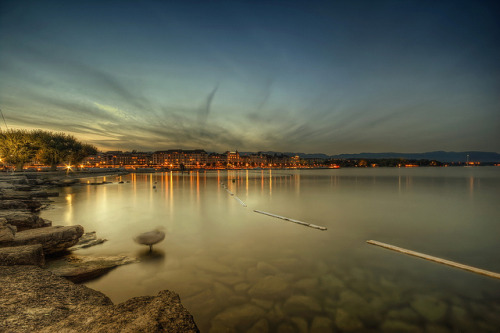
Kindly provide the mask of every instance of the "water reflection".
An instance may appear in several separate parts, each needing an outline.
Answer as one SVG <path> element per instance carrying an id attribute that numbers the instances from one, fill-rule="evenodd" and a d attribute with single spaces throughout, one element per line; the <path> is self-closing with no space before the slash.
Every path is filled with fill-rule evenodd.
<path id="1" fill-rule="evenodd" d="M 70 205 L 66 193 L 55 201 L 56 209 L 44 211 L 43 216 L 57 222 L 62 211 L 66 223 L 80 224 L 110 241 L 85 251 L 100 255 L 124 254 L 144 257 L 144 262 L 121 267 L 88 285 L 107 294 L 117 303 L 134 296 L 157 294 L 158 290 L 169 289 L 178 292 L 203 332 L 230 330 L 245 331 L 256 325 L 264 325 L 271 331 L 298 330 L 299 326 L 310 330 L 321 323 L 335 331 L 391 331 L 391 327 L 403 327 L 402 331 L 472 331 L 479 332 L 500 326 L 497 315 L 500 305 L 500 287 L 496 281 L 365 245 L 367 239 L 378 240 L 494 271 L 500 271 L 498 233 L 498 194 L 500 175 L 487 168 L 472 170 L 473 175 L 454 168 L 412 170 L 379 168 L 361 170 L 351 169 L 302 171 L 256 170 L 191 173 L 169 173 L 150 175 L 130 175 L 122 178 L 132 183 L 74 187 Z M 159 257 L 148 257 L 146 250 L 133 243 L 131 236 L 160 225 L 166 226 L 170 236 L 162 243 L 154 245 Z M 253 213 L 251 209 L 258 209 L 328 227 L 328 231 L 323 232 Z M 222 188 L 222 182 L 237 196 L 244 195 L 248 208 L 243 207 Z M 150 185 L 156 181 L 159 191 L 153 192 Z"/>
<path id="2" fill-rule="evenodd" d="M 151 264 L 156 266 L 157 265 L 165 261 L 166 259 L 166 255 L 164 251 L 153 248 L 153 250 L 152 251 L 146 250 L 142 250 L 138 252 L 137 251 L 137 256 L 142 264 Z"/>

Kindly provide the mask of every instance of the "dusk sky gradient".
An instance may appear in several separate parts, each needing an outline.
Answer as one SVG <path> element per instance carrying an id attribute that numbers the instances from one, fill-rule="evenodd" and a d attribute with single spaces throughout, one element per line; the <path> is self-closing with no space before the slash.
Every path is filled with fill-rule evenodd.
<path id="1" fill-rule="evenodd" d="M 311 153 L 405 152 L 482 150 L 500 152 L 500 1 L 376 1 L 8 1 L 0 0 L 0 104 L 9 128 L 37 128 L 67 132 L 104 150 L 133 150 L 149 151 L 182 148 L 222 152 L 228 150 L 251 151 L 287 151 Z"/>

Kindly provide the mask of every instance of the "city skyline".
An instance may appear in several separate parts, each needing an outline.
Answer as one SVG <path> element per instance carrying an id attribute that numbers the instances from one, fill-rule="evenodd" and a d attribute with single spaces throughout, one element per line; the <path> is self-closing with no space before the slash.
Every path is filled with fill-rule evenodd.
<path id="1" fill-rule="evenodd" d="M 329 154 L 400 151 L 406 152 L 445 151 L 500 151 L 500 102 L 497 97 L 500 86 L 499 5 L 493 1 L 442 1 L 434 3 L 417 1 L 259 2 L 234 1 L 169 3 L 165 2 L 97 1 L 75 2 L 47 1 L 1 1 L 0 6 L 0 105 L 10 128 L 36 128 L 68 132 L 102 150 L 124 150 L 155 151 L 167 146 L 185 149 L 200 147 L 209 151 L 294 151 Z"/>

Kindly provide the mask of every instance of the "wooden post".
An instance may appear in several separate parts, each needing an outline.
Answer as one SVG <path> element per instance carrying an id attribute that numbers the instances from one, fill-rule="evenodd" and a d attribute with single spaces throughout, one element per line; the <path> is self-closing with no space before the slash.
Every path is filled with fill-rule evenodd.
<path id="1" fill-rule="evenodd" d="M 373 245 L 379 246 L 388 249 L 398 252 L 410 255 L 424 259 L 457 268 L 483 275 L 494 278 L 500 279 L 500 274 L 466 265 L 458 263 L 448 260 L 424 254 L 410 250 L 387 244 L 373 240 L 368 240 L 367 243 Z"/>
<path id="2" fill-rule="evenodd" d="M 327 228 L 322 226 L 315 225 L 310 223 L 304 222 L 281 216 L 266 212 L 258 210 L 254 210 L 254 212 L 266 215 L 277 218 L 287 221 L 295 223 L 309 227 L 324 231 L 328 229 Z"/>

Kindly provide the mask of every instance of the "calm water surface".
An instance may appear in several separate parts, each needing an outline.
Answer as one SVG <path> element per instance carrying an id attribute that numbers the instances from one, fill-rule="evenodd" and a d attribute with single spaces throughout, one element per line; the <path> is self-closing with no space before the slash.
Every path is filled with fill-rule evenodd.
<path id="1" fill-rule="evenodd" d="M 164 288 L 180 293 L 183 304 L 189 309 L 202 332 L 349 332 L 353 331 L 420 332 L 500 332 L 500 281 L 368 245 L 365 240 L 372 239 L 500 273 L 500 167 L 451 168 L 300 170 L 253 170 L 187 173 L 133 174 L 119 178 L 107 177 L 112 184 L 97 186 L 88 185 L 64 188 L 51 209 L 44 211 L 42 216 L 62 225 L 82 224 L 87 231 L 94 231 L 109 242 L 77 252 L 82 255 L 125 255 L 141 257 L 141 262 L 120 267 L 86 285 L 107 294 L 116 304 L 134 296 L 153 295 Z M 167 230 L 166 239 L 149 254 L 146 247 L 134 243 L 133 236 L 160 226 Z M 321 231 L 252 212 L 256 209 L 327 227 L 328 231 Z M 244 206 L 226 191 L 223 184 L 248 206 Z"/>

